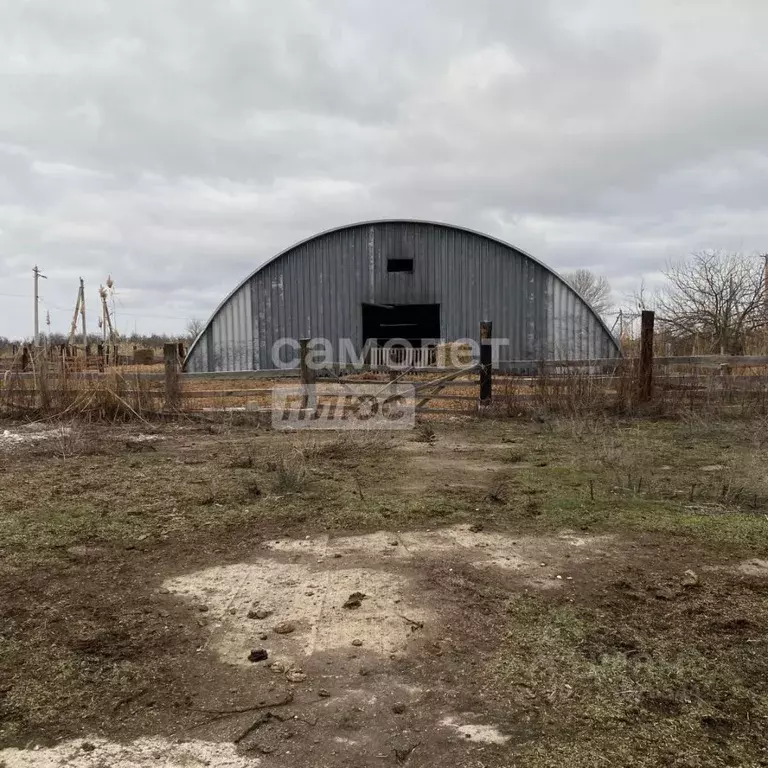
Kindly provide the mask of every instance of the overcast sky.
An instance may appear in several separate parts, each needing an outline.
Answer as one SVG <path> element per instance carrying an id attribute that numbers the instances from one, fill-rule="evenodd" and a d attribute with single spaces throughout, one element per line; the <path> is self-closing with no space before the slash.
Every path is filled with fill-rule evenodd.
<path id="1" fill-rule="evenodd" d="M 32 334 L 32 268 L 37 262 L 48 277 L 40 289 L 55 332 L 67 328 L 82 275 L 93 316 L 99 284 L 111 273 L 115 281 L 117 317 L 120 330 L 182 332 L 189 317 L 207 318 L 225 294 L 268 257 L 312 233 L 362 219 L 396 217 L 435 219 L 479 229 L 526 249 L 561 272 L 582 266 L 609 277 L 618 300 L 655 276 L 666 261 L 702 247 L 768 251 L 768 4 L 762 0 L 389 0 L 0 0 L 0 335 L 15 337 Z"/>

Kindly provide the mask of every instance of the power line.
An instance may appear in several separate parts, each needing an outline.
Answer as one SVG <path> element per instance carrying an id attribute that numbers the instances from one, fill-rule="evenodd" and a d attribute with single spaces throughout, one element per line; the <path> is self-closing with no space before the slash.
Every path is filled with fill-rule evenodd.
<path id="1" fill-rule="evenodd" d="M 189 320 L 189 316 L 160 315 L 143 313 L 135 313 L 122 310 L 119 314 L 137 318 L 160 319 Z M 72 309 L 56 305 L 47 303 L 44 297 L 39 297 L 42 305 L 49 309 L 68 312 Z M 0 292 L 0 296 L 7 297 L 25 299 L 29 299 L 29 295 L 20 294 L 16 294 Z"/>
<path id="2" fill-rule="evenodd" d="M 120 316 L 127 316 L 135 318 L 160 319 L 171 319 L 187 321 L 190 320 L 188 316 L 155 315 L 142 313 L 132 313 L 124 311 L 120 311 Z M 43 305 L 50 309 L 67 312 L 71 311 L 71 308 L 67 308 L 45 303 L 43 300 Z"/>
<path id="3" fill-rule="evenodd" d="M 119 314 L 137 318 L 162 319 L 166 319 L 189 320 L 189 316 L 180 316 L 160 315 L 141 313 L 133 313 L 122 310 Z M 48 309 L 66 312 L 71 312 L 71 307 L 64 307 L 47 303 L 45 299 L 41 299 L 41 303 Z"/>
<path id="4" fill-rule="evenodd" d="M 165 319 L 189 320 L 189 316 L 181 316 L 159 315 L 154 315 L 142 313 L 133 313 L 127 312 L 123 310 L 120 314 L 138 318 Z"/>

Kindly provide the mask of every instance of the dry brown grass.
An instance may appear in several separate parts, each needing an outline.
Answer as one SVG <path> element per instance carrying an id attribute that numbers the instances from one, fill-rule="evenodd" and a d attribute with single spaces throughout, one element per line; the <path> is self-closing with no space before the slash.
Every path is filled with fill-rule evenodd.
<path id="1" fill-rule="evenodd" d="M 78 419 L 84 421 L 115 422 L 143 419 L 157 412 L 162 407 L 162 393 L 152 382 L 111 369 L 102 375 L 69 372 L 52 364 L 43 355 L 32 359 L 32 370 L 28 373 L 7 371 L 0 380 L 0 414 L 16 418 L 35 418 Z"/>
<path id="2" fill-rule="evenodd" d="M 555 373 L 544 372 L 535 377 L 505 377 L 495 404 L 495 412 L 510 416 L 530 415 L 575 417 L 599 414 L 608 415 L 635 415 L 680 418 L 687 414 L 765 417 L 768 413 L 768 374 L 763 367 L 761 373 L 750 372 L 744 375 L 722 375 L 718 369 L 703 369 L 692 367 L 655 371 L 654 389 L 651 401 L 640 401 L 635 361 L 627 360 L 612 374 L 603 374 L 578 368 L 565 368 Z"/>
<path id="3" fill-rule="evenodd" d="M 657 366 L 653 398 L 648 402 L 639 402 L 635 360 L 627 359 L 613 371 L 564 366 L 556 370 L 543 368 L 538 376 L 514 376 L 495 374 L 493 406 L 482 409 L 482 415 L 494 417 L 577 417 L 595 415 L 635 415 L 677 419 L 691 413 L 752 417 L 768 416 L 768 371 L 764 368 L 724 370 L 681 366 Z M 7 371 L 0 379 L 0 413 L 23 418 L 77 417 L 92 421 L 120 421 L 150 417 L 165 409 L 161 366 L 108 368 L 105 372 L 70 372 L 41 355 L 31 358 L 31 372 Z M 269 415 L 273 387 L 297 387 L 297 378 L 250 380 L 217 378 L 181 379 L 179 412 L 192 413 L 254 410 Z M 477 375 L 440 391 L 441 397 L 462 397 L 466 400 L 439 399 L 428 402 L 426 408 L 465 413 L 477 412 L 477 404 L 469 399 L 479 395 Z M 350 381 L 387 381 L 385 373 L 365 372 L 346 378 Z M 423 384 L 435 378 L 435 373 L 420 373 L 407 376 Z M 142 377 L 147 373 L 155 374 L 154 380 Z"/>

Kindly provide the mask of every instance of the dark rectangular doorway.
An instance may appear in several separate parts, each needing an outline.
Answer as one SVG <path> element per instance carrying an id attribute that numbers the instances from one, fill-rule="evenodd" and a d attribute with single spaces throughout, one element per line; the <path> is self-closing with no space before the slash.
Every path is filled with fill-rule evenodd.
<path id="1" fill-rule="evenodd" d="M 407 304 L 395 305 L 363 304 L 363 337 L 364 343 L 370 340 L 377 342 L 380 346 L 394 339 L 405 339 L 414 347 L 424 346 L 426 342 L 440 339 L 440 304 Z"/>

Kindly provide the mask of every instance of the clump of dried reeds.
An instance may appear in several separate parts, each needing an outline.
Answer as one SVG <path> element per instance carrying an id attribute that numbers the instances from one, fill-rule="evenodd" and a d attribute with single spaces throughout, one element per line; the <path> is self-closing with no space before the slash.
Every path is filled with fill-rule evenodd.
<path id="1" fill-rule="evenodd" d="M 0 413 L 17 418 L 64 418 L 95 422 L 118 422 L 146 418 L 159 410 L 163 394 L 152 388 L 151 383 L 134 375 L 123 375 L 116 369 L 104 373 L 69 371 L 64 365 L 53 362 L 42 352 L 31 356 L 27 372 L 13 367 L 0 378 Z"/>

